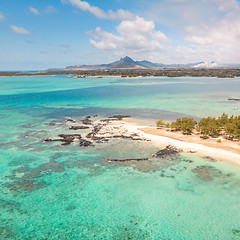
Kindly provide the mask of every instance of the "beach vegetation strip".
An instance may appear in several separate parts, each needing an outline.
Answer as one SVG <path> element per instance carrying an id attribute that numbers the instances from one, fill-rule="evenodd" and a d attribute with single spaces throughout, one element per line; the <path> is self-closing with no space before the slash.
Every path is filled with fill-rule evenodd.
<path id="1" fill-rule="evenodd" d="M 215 138 L 222 136 L 227 139 L 230 140 L 235 141 L 239 141 L 240 139 L 240 116 L 228 116 L 228 114 L 224 113 L 219 117 L 218 118 L 210 117 L 202 118 L 201 120 L 197 122 L 192 118 L 178 118 L 177 120 L 170 123 L 165 123 L 162 118 L 160 120 L 156 122 L 157 127 L 164 128 L 168 128 L 172 130 L 170 131 L 182 131 L 183 134 L 188 134 L 190 135 L 194 133 L 197 134 L 201 134 L 201 139 L 206 139 L 210 137 Z"/>

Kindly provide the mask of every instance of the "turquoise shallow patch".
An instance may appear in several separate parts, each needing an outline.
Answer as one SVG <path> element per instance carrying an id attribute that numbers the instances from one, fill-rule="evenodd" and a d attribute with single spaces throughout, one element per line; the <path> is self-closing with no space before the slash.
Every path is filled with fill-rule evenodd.
<path id="1" fill-rule="evenodd" d="M 239 103 L 227 102 L 229 96 L 237 96 L 240 85 L 239 79 L 194 78 L 141 78 L 136 79 L 102 78 L 73 79 L 66 76 L 58 77 L 34 77 L 0 78 L 0 83 L 3 87 L 0 92 L 0 221 L 0 239 L 136 239 L 224 239 L 240 239 L 240 186 L 240 167 L 227 163 L 215 161 L 189 154 L 183 154 L 173 159 L 164 160 L 152 159 L 152 154 L 162 148 L 149 142 L 134 142 L 121 140 L 84 149 L 75 144 L 63 147 L 56 143 L 44 144 L 42 140 L 68 131 L 62 126 L 50 126 L 49 122 L 62 123 L 66 116 L 80 119 L 86 115 L 99 114 L 101 118 L 117 114 L 128 114 L 140 121 L 154 125 L 154 121 L 160 118 L 173 119 L 179 116 L 186 116 L 202 117 L 207 115 L 218 116 L 224 111 L 230 114 L 239 114 Z M 106 162 L 106 158 L 139 158 L 148 156 L 152 161 L 142 163 L 110 164 Z"/>

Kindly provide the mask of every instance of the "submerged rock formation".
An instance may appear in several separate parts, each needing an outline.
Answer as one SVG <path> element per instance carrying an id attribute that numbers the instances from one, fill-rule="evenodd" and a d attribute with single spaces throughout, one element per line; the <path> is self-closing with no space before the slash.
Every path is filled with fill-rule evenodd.
<path id="1" fill-rule="evenodd" d="M 81 134 L 59 134 L 59 137 L 61 138 L 54 139 L 48 138 L 43 141 L 45 142 L 49 142 L 58 141 L 63 142 L 62 145 L 68 145 L 74 141 L 76 139 L 81 139 Z"/>
<path id="2" fill-rule="evenodd" d="M 73 126 L 69 127 L 69 130 L 78 130 L 85 129 L 89 129 L 89 127 L 87 126 Z"/>
<path id="3" fill-rule="evenodd" d="M 171 145 L 168 145 L 167 147 L 159 151 L 152 155 L 154 156 L 151 157 L 158 158 L 163 158 L 174 157 L 178 155 L 182 150 L 181 149 L 177 149 L 177 148 Z"/>
<path id="4" fill-rule="evenodd" d="M 92 143 L 92 142 L 89 141 L 84 139 L 80 139 L 79 142 L 79 146 L 83 147 L 94 146 Z"/>
<path id="5" fill-rule="evenodd" d="M 147 161 L 150 159 L 146 158 L 134 158 L 130 159 L 109 159 L 105 160 L 109 163 L 116 162 L 123 162 L 138 161 Z"/>
<path id="6" fill-rule="evenodd" d="M 214 177 L 218 177 L 223 176 L 223 175 L 220 170 L 217 169 L 211 166 L 199 166 L 195 168 L 191 171 L 197 174 L 197 176 L 203 180 L 208 181 L 212 181 Z"/>
<path id="7" fill-rule="evenodd" d="M 122 120 L 124 118 L 130 118 L 130 116 L 128 115 L 114 115 L 107 118 L 111 119 Z"/>

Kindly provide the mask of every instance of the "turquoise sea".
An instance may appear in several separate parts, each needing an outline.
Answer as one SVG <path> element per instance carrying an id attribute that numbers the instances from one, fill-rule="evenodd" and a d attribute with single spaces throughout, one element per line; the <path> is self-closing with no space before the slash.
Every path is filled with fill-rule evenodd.
<path id="1" fill-rule="evenodd" d="M 64 122 L 67 116 L 77 120 L 97 114 L 99 119 L 118 114 L 130 115 L 132 121 L 154 125 L 156 120 L 163 118 L 168 121 L 174 120 L 178 117 L 191 116 L 197 119 L 206 116 L 218 116 L 225 112 L 229 114 L 239 115 L 240 103 L 228 101 L 228 97 L 239 97 L 240 78 L 229 79 L 207 78 L 119 78 L 115 77 L 95 78 L 71 78 L 67 76 L 47 76 L 45 77 L 0 77 L 0 239 L 28 240 L 59 239 L 137 239 L 205 240 L 218 239 L 224 240 L 240 239 L 240 167 L 227 162 L 191 154 L 180 154 L 180 156 L 164 160 L 151 158 L 152 154 L 165 147 L 148 142 L 142 142 L 120 139 L 98 144 L 93 147 L 82 148 L 76 143 L 60 147 L 59 142 L 45 143 L 41 140 L 63 133 L 69 133 Z M 150 157 L 150 162 L 107 163 L 106 158 L 141 158 Z M 199 169 L 204 171 L 205 175 L 200 173 Z"/>

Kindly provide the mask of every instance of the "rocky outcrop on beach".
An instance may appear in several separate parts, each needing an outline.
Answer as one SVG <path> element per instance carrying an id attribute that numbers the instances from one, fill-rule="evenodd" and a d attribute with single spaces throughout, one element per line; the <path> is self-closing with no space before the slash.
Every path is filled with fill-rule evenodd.
<path id="1" fill-rule="evenodd" d="M 81 120 L 84 125 L 92 125 L 93 123 L 93 121 L 88 119 L 84 119 L 82 120 Z"/>
<path id="2" fill-rule="evenodd" d="M 75 120 L 70 117 L 65 117 L 65 122 L 75 122 Z"/>
<path id="3" fill-rule="evenodd" d="M 148 141 L 148 140 L 140 136 L 139 133 L 132 130 L 128 130 L 124 124 L 120 121 L 124 118 L 128 118 L 131 116 L 125 115 L 115 115 L 111 116 L 106 119 L 96 119 L 99 115 L 87 116 L 80 120 L 75 120 L 70 117 L 66 117 L 62 126 L 67 128 L 69 130 L 73 130 L 80 133 L 74 134 L 59 134 L 57 138 L 48 138 L 43 141 L 46 142 L 62 142 L 61 146 L 72 144 L 75 140 L 79 140 L 79 146 L 84 147 L 93 146 L 96 144 L 100 144 L 108 142 L 115 139 L 127 139 L 135 141 Z M 91 131 L 87 132 L 85 131 L 80 131 L 88 129 Z M 57 124 L 51 125 L 52 126 L 61 126 Z"/>
<path id="4" fill-rule="evenodd" d="M 152 155 L 154 156 L 151 157 L 156 158 L 166 158 L 177 157 L 175 156 L 179 155 L 180 152 L 182 152 L 182 150 L 175 147 L 171 145 L 169 145 L 163 149 L 159 151 Z"/>

